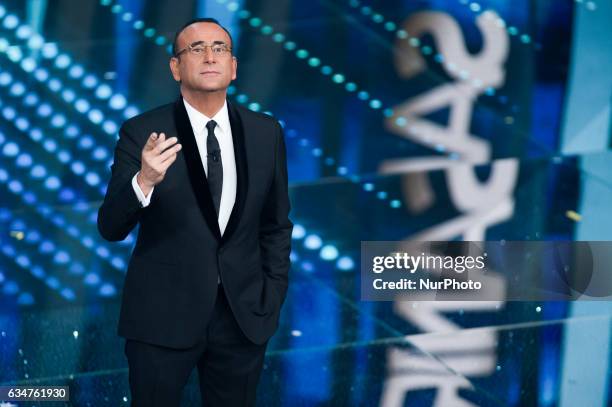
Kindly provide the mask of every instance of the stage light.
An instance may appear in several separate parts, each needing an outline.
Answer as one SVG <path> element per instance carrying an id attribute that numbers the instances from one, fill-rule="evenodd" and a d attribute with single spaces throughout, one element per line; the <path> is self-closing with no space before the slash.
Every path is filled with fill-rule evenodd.
<path id="1" fill-rule="evenodd" d="M 63 288 L 60 292 L 60 295 L 67 300 L 74 300 L 75 298 L 75 294 L 73 290 L 69 288 L 65 287 L 67 288 Z"/>
<path id="2" fill-rule="evenodd" d="M 16 110 L 10 107 L 5 107 L 2 111 L 3 116 L 8 120 L 11 120 L 15 118 L 16 114 Z"/>
<path id="3" fill-rule="evenodd" d="M 400 201 L 396 199 L 390 201 L 390 206 L 393 208 L 400 208 L 401 206 L 401 201 Z"/>
<path id="4" fill-rule="evenodd" d="M 368 99 L 369 97 L 369 93 L 365 91 L 362 91 L 358 92 L 358 97 L 360 100 L 364 100 L 364 101 Z"/>
<path id="5" fill-rule="evenodd" d="M 24 104 L 31 106 L 37 105 L 39 101 L 38 96 L 34 93 L 31 92 L 27 94 L 24 99 Z"/>
<path id="6" fill-rule="evenodd" d="M 55 78 L 53 78 L 49 80 L 48 85 L 49 89 L 50 89 L 54 92 L 58 92 L 61 88 L 62 87 L 62 83 L 57 79 Z"/>
<path id="7" fill-rule="evenodd" d="M 56 57 L 58 53 L 58 49 L 56 44 L 54 43 L 47 43 L 42 46 L 41 50 L 42 52 L 42 56 L 47 59 L 55 58 Z"/>
<path id="8" fill-rule="evenodd" d="M 19 287 L 17 283 L 11 280 L 5 282 L 2 289 L 4 294 L 9 295 L 14 295 L 19 291 Z"/>
<path id="9" fill-rule="evenodd" d="M 44 45 L 44 41 L 42 37 L 38 34 L 33 34 L 35 35 L 31 36 L 27 43 L 27 45 L 30 49 L 34 50 L 38 50 L 39 49 Z"/>
<path id="10" fill-rule="evenodd" d="M 118 130 L 118 126 L 117 125 L 114 121 L 110 120 L 106 120 L 103 124 L 103 129 L 107 134 L 112 135 L 116 134 Z"/>
<path id="11" fill-rule="evenodd" d="M 34 71 L 34 76 L 38 81 L 42 82 L 47 80 L 49 76 L 48 72 L 46 69 L 42 68 L 39 68 Z"/>
<path id="12" fill-rule="evenodd" d="M 90 172 L 86 174 L 85 179 L 87 183 L 91 186 L 95 186 L 99 184 L 100 180 L 100 178 L 97 173 L 92 172 Z"/>
<path id="13" fill-rule="evenodd" d="M 51 253 L 51 252 L 55 251 L 55 246 L 52 242 L 48 240 L 45 240 L 39 245 L 39 249 L 40 253 L 45 254 Z"/>
<path id="14" fill-rule="evenodd" d="M 315 250 L 320 248 L 322 244 L 322 240 L 321 239 L 318 235 L 312 234 L 306 237 L 304 241 L 304 245 L 307 249 L 311 250 Z"/>
<path id="15" fill-rule="evenodd" d="M 69 254 L 65 251 L 61 250 L 56 253 L 53 259 L 53 261 L 57 264 L 65 264 L 69 262 L 71 258 L 70 258 Z"/>
<path id="16" fill-rule="evenodd" d="M 18 62 L 23 58 L 23 54 L 19 48 L 15 47 L 9 47 L 9 48 L 6 53 L 6 54 L 10 60 L 14 62 Z"/>
<path id="17" fill-rule="evenodd" d="M 67 228 L 66 229 L 66 233 L 72 237 L 76 239 L 79 235 L 80 234 L 78 230 L 75 226 L 72 225 Z"/>
<path id="18" fill-rule="evenodd" d="M 80 98 L 75 102 L 75 106 L 76 110 L 80 112 L 80 113 L 84 113 L 88 111 L 90 109 L 90 105 L 88 101 L 84 99 Z"/>
<path id="19" fill-rule="evenodd" d="M 85 284 L 90 285 L 95 285 L 99 284 L 100 280 L 100 278 L 97 273 L 91 272 L 87 274 L 84 280 Z"/>
<path id="20" fill-rule="evenodd" d="M 3 72 L 1 73 L 0 74 L 0 86 L 6 86 L 12 82 L 12 76 L 7 72 Z"/>
<path id="21" fill-rule="evenodd" d="M 107 258 L 110 254 L 109 250 L 106 247 L 102 246 L 98 246 L 96 249 L 96 254 L 101 257 L 103 258 Z"/>
<path id="22" fill-rule="evenodd" d="M 103 147 L 97 147 L 97 148 L 93 150 L 92 157 L 96 160 L 100 161 L 106 159 L 108 156 L 109 155 L 108 150 Z"/>
<path id="23" fill-rule="evenodd" d="M 383 200 L 387 198 L 387 193 L 384 191 L 379 191 L 377 194 L 377 198 L 381 200 Z"/>
<path id="24" fill-rule="evenodd" d="M 74 200 L 76 196 L 75 195 L 74 191 L 69 188 L 64 188 L 60 191 L 59 195 L 59 199 L 64 202 L 68 202 Z"/>
<path id="25" fill-rule="evenodd" d="M 292 231 L 292 238 L 298 240 L 304 238 L 306 231 L 304 227 L 303 226 L 299 224 L 295 224 Z"/>
<path id="26" fill-rule="evenodd" d="M 335 260 L 338 256 L 338 251 L 336 247 L 332 245 L 326 245 L 324 246 L 323 246 L 320 252 L 320 257 L 324 260 L 328 261 Z"/>
<path id="27" fill-rule="evenodd" d="M 54 140 L 50 139 L 48 139 L 43 142 L 43 147 L 47 152 L 51 153 L 55 152 L 57 148 L 57 144 Z"/>
<path id="28" fill-rule="evenodd" d="M 86 135 L 81 138 L 80 138 L 78 143 L 80 148 L 85 149 L 87 149 L 92 148 L 95 143 L 94 142 L 92 137 L 88 135 Z"/>
<path id="29" fill-rule="evenodd" d="M 113 259 L 111 261 L 112 266 L 119 270 L 123 270 L 125 267 L 126 266 L 124 261 L 122 258 L 118 257 L 113 257 Z"/>
<path id="30" fill-rule="evenodd" d="M 68 126 L 67 126 L 64 133 L 67 138 L 71 139 L 76 138 L 79 134 L 79 128 L 75 125 L 70 125 Z"/>
<path id="31" fill-rule="evenodd" d="M 74 173 L 78 175 L 82 175 L 85 171 L 85 167 L 83 163 L 79 161 L 76 161 L 71 164 L 71 169 Z"/>
<path id="32" fill-rule="evenodd" d="M 56 226 L 61 228 L 62 227 L 65 225 L 65 221 L 60 214 L 54 214 L 50 219 L 51 222 Z"/>
<path id="33" fill-rule="evenodd" d="M 68 67 L 71 63 L 72 62 L 70 57 L 66 54 L 59 54 L 55 59 L 55 66 L 61 69 L 64 69 Z"/>
<path id="34" fill-rule="evenodd" d="M 60 179 L 54 176 L 50 176 L 45 180 L 44 184 L 47 189 L 54 190 L 58 189 L 61 185 Z"/>
<path id="35" fill-rule="evenodd" d="M 70 89 L 65 89 L 62 93 L 62 97 L 66 102 L 71 103 L 75 98 L 76 97 L 75 92 Z"/>
<path id="36" fill-rule="evenodd" d="M 4 18 L 3 22 L 3 26 L 8 29 L 14 29 L 19 24 L 19 20 L 14 14 L 10 14 L 5 17 Z"/>
<path id="37" fill-rule="evenodd" d="M 36 202 L 37 199 L 35 194 L 33 192 L 29 191 L 22 194 L 22 198 L 27 204 L 32 205 Z"/>
<path id="38" fill-rule="evenodd" d="M 8 142 L 10 143 L 6 143 L 2 149 L 2 153 L 6 156 L 8 157 L 12 157 L 16 156 L 19 152 L 19 148 L 17 144 L 13 142 Z"/>
<path id="39" fill-rule="evenodd" d="M 20 82 L 16 82 L 11 86 L 9 91 L 12 96 L 20 96 L 25 93 L 25 86 Z"/>
<path id="40" fill-rule="evenodd" d="M 354 92 L 357 88 L 356 84 L 352 82 L 348 82 L 347 84 L 346 82 L 345 89 L 349 92 Z"/>
<path id="41" fill-rule="evenodd" d="M 17 166 L 22 168 L 31 166 L 32 164 L 32 158 L 29 154 L 25 153 L 21 153 L 17 158 L 16 163 Z"/>
<path id="42" fill-rule="evenodd" d="M 351 257 L 345 256 L 343 256 L 338 259 L 336 263 L 336 267 L 340 270 L 344 271 L 348 271 L 353 269 L 355 265 L 354 266 L 354 262 Z"/>
<path id="43" fill-rule="evenodd" d="M 129 119 L 139 114 L 139 109 L 133 106 L 129 106 L 124 110 L 124 114 L 123 115 L 125 119 Z"/>
<path id="44" fill-rule="evenodd" d="M 305 261 L 301 263 L 301 267 L 303 271 L 310 273 L 314 271 L 314 266 L 311 262 L 307 261 Z"/>
<path id="45" fill-rule="evenodd" d="M 31 273 L 37 278 L 41 279 L 45 277 L 46 275 L 46 274 L 43 268 L 39 266 L 35 266 L 31 268 Z"/>
<path id="46" fill-rule="evenodd" d="M 105 99 L 109 98 L 112 94 L 112 90 L 109 85 L 104 84 L 100 84 L 96 89 L 95 93 L 96 97 L 100 98 L 101 99 Z"/>
<path id="47" fill-rule="evenodd" d="M 60 283 L 57 277 L 53 276 L 50 276 L 46 278 L 45 283 L 51 288 L 56 290 L 60 287 Z"/>
<path id="48" fill-rule="evenodd" d="M 70 267 L 69 268 L 70 273 L 77 275 L 83 274 L 85 270 L 84 266 L 80 263 L 76 262 L 78 263 L 72 263 Z"/>
<path id="49" fill-rule="evenodd" d="M 20 131 L 24 131 L 24 132 L 28 129 L 30 124 L 28 120 L 23 117 L 20 117 L 15 120 L 15 125 Z"/>
<path id="50" fill-rule="evenodd" d="M 99 124 L 103 121 L 104 116 L 100 110 L 96 109 L 93 109 L 89 111 L 88 116 L 89 120 L 95 124 Z"/>
<path id="51" fill-rule="evenodd" d="M 32 169 L 30 173 L 31 176 L 36 179 L 44 178 L 45 177 L 47 173 L 45 167 L 41 165 L 35 165 Z"/>
<path id="52" fill-rule="evenodd" d="M 38 115 L 42 117 L 47 117 L 52 113 L 52 109 L 49 104 L 43 103 L 45 104 L 40 105 L 37 110 Z"/>
<path id="53" fill-rule="evenodd" d="M 28 231 L 25 238 L 26 242 L 32 244 L 30 243 L 34 243 L 40 239 L 40 235 L 38 231 L 32 230 L 34 231 Z"/>
<path id="54" fill-rule="evenodd" d="M 84 72 L 84 70 L 82 66 L 80 65 L 74 65 L 69 69 L 68 73 L 71 78 L 76 79 L 77 79 L 83 76 Z"/>
<path id="55" fill-rule="evenodd" d="M 109 283 L 105 283 L 100 287 L 99 292 L 100 296 L 108 297 L 112 296 L 116 294 L 116 290 L 114 286 L 113 285 Z"/>
<path id="56" fill-rule="evenodd" d="M 93 88 L 98 85 L 98 80 L 94 75 L 90 74 L 88 74 L 88 75 L 84 77 L 82 83 L 84 87 L 89 89 Z"/>
<path id="57" fill-rule="evenodd" d="M 63 127 L 66 123 L 66 119 L 64 115 L 60 114 L 55 114 L 51 119 L 51 125 L 56 128 Z"/>
<path id="58" fill-rule="evenodd" d="M 112 109 L 117 110 L 122 109 L 126 106 L 127 102 L 124 96 L 120 94 L 115 94 L 110 98 L 109 105 Z"/>
<path id="59" fill-rule="evenodd" d="M 343 83 L 345 79 L 344 75 L 337 73 L 332 76 L 332 80 L 336 83 L 338 84 Z"/>
<path id="60" fill-rule="evenodd" d="M 36 69 L 36 63 L 33 58 L 29 57 L 24 59 L 23 59 L 20 64 L 22 69 L 27 72 L 30 73 Z"/>

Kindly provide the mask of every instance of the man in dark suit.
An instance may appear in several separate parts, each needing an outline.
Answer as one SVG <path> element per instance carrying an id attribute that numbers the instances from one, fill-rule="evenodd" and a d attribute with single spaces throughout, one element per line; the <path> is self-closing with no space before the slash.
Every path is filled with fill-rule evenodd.
<path id="1" fill-rule="evenodd" d="M 213 19 L 197 19 L 186 24 L 176 35 L 170 66 L 174 79 L 180 83 L 181 96 L 174 102 L 144 113 L 125 122 L 120 131 L 107 192 L 98 214 L 98 230 L 109 241 L 122 241 L 138 222 L 140 228 L 125 279 L 118 331 L 119 335 L 126 338 L 125 351 L 129 368 L 129 380 L 133 406 L 179 406 L 182 391 L 192 370 L 197 367 L 204 405 L 225 406 L 253 405 L 267 343 L 277 328 L 280 309 L 287 293 L 292 224 L 288 217 L 290 209 L 284 138 L 281 126 L 272 118 L 229 103 L 226 99 L 227 86 L 236 78 L 237 60 L 232 54 L 232 40 L 229 32 Z"/>

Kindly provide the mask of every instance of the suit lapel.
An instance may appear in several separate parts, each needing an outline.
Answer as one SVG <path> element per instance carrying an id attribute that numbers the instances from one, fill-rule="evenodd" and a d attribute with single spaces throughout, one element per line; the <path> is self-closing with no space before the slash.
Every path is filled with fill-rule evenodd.
<path id="1" fill-rule="evenodd" d="M 182 97 L 179 97 L 175 104 L 174 115 L 179 141 L 183 146 L 182 151 L 188 170 L 189 181 L 196 196 L 199 207 L 210 229 L 218 240 L 223 244 L 229 239 L 237 227 L 245 204 L 248 188 L 248 172 L 244 130 L 240 116 L 236 108 L 227 100 L 228 112 L 231 126 L 237 177 L 236 199 L 226 228 L 222 238 L 220 231 L 214 205 L 193 131 Z"/>
<path id="2" fill-rule="evenodd" d="M 193 131 L 182 97 L 175 102 L 174 115 L 177 130 L 179 143 L 183 146 L 182 151 L 188 170 L 188 175 L 191 186 L 195 193 L 198 204 L 210 229 L 219 241 L 221 236 L 213 201 L 210 192 L 206 176 Z"/>
<path id="3" fill-rule="evenodd" d="M 231 236 L 237 227 L 239 223 L 244 207 L 248 190 L 248 168 L 246 151 L 245 134 L 244 128 L 238 111 L 228 100 L 227 102 L 234 149 L 234 153 L 236 165 L 237 183 L 236 199 L 226 228 L 222 238 L 222 244 L 226 242 Z"/>

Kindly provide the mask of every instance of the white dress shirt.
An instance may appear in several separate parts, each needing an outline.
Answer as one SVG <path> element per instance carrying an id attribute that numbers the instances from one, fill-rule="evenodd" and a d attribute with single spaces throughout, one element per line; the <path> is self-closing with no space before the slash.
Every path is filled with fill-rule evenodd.
<path id="1" fill-rule="evenodd" d="M 222 192 L 219 211 L 218 221 L 221 234 L 222 236 L 228 223 L 235 202 L 237 185 L 237 178 L 236 167 L 232 134 L 228 111 L 227 102 L 225 102 L 220 110 L 211 118 L 209 118 L 194 108 L 183 98 L 184 104 L 193 130 L 203 167 L 207 176 L 207 141 L 208 132 L 206 125 L 210 120 L 214 120 L 217 124 L 215 127 L 214 132 L 220 146 L 223 172 L 223 177 Z M 149 205 L 154 187 L 146 197 L 137 183 L 137 176 L 140 171 L 132 178 L 132 185 L 137 197 L 144 208 Z"/>

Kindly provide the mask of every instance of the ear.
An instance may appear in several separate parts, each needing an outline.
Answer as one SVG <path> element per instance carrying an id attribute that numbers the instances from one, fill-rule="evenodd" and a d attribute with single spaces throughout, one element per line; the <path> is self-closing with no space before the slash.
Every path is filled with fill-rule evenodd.
<path id="1" fill-rule="evenodd" d="M 237 63 L 238 65 L 237 57 L 233 56 L 232 57 L 232 80 L 235 80 L 237 76 Z"/>
<path id="2" fill-rule="evenodd" d="M 179 64 L 180 62 L 178 58 L 174 57 L 171 57 L 169 63 L 170 69 L 173 77 L 175 81 L 180 82 L 181 78 L 180 77 Z"/>

